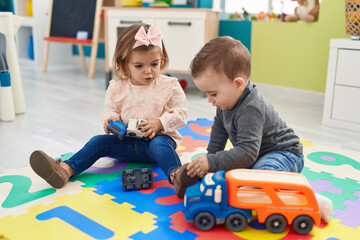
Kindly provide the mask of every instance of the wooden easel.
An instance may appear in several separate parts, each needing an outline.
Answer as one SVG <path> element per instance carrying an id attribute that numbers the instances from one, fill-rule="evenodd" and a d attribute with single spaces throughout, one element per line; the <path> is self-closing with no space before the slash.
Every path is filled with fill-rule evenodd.
<path id="1" fill-rule="evenodd" d="M 71 37 L 59 37 L 51 36 L 51 32 L 53 4 L 54 0 L 49 2 L 49 16 L 47 34 L 44 38 L 45 42 L 44 54 L 43 63 L 43 72 L 46 72 L 47 70 L 48 59 L 50 42 L 66 43 L 69 44 L 77 45 L 79 50 L 79 54 L 81 58 L 82 66 L 86 70 L 86 63 L 84 53 L 83 46 L 91 46 L 91 51 L 88 77 L 92 79 L 94 77 L 96 60 L 99 42 L 104 42 L 104 38 L 103 27 L 100 26 L 103 25 L 102 16 L 102 9 L 103 5 L 108 6 L 115 6 L 115 0 L 96 0 L 96 6 L 94 20 L 92 39 L 85 40 L 81 40 Z M 88 6 L 84 6 L 85 8 Z"/>

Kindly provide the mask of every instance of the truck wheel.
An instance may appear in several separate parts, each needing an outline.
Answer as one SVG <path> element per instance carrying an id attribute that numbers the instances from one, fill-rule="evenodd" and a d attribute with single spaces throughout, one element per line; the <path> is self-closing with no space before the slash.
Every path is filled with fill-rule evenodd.
<path id="1" fill-rule="evenodd" d="M 232 213 L 234 214 L 230 214 L 226 219 L 226 225 L 230 231 L 238 232 L 244 229 L 244 228 L 247 224 L 247 222 L 246 218 L 243 214 L 237 213 Z"/>
<path id="2" fill-rule="evenodd" d="M 266 220 L 265 224 L 267 228 L 267 229 L 273 233 L 280 233 L 284 231 L 287 225 L 287 221 L 284 216 L 283 216 L 279 214 L 274 214 L 270 216 L 266 219 Z"/>
<path id="3" fill-rule="evenodd" d="M 301 216 L 296 217 L 292 224 L 292 226 L 294 230 L 296 233 L 304 235 L 309 233 L 312 230 L 313 226 L 313 221 L 311 217 L 305 215 L 301 215 Z"/>
<path id="4" fill-rule="evenodd" d="M 211 213 L 207 212 L 200 212 L 195 216 L 194 221 L 195 226 L 200 230 L 205 231 L 209 230 L 214 227 L 215 223 L 215 219 L 213 215 Z"/>

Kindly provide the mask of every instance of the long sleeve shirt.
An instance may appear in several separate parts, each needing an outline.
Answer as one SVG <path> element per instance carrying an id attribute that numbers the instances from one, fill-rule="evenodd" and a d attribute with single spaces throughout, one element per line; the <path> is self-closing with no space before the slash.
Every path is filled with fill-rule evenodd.
<path id="1" fill-rule="evenodd" d="M 256 86 L 250 82 L 248 86 L 233 108 L 225 111 L 218 109 L 217 110 L 211 132 L 209 145 L 207 149 L 208 153 L 209 171 L 225 170 L 225 171 L 236 168 L 245 168 L 249 166 L 266 153 L 274 151 L 288 151 L 297 155 L 302 154 L 302 146 L 298 137 L 291 128 L 289 128 L 274 109 L 272 105 L 268 102 L 259 94 Z M 228 138 L 234 147 L 229 150 L 224 150 Z"/>
<path id="2" fill-rule="evenodd" d="M 167 135 L 174 139 L 178 147 L 180 145 L 182 138 L 177 129 L 178 129 L 186 125 L 187 119 L 187 113 L 188 107 L 185 94 L 176 78 L 170 77 L 163 75 L 159 75 L 159 77 L 149 84 L 138 86 L 132 84 L 130 80 L 111 80 L 105 96 L 105 106 L 102 118 L 103 122 L 110 117 L 113 117 L 127 123 L 129 119 L 145 119 L 145 120 L 157 118 L 160 120 L 163 126 L 164 130 L 159 133 L 162 135 Z"/>

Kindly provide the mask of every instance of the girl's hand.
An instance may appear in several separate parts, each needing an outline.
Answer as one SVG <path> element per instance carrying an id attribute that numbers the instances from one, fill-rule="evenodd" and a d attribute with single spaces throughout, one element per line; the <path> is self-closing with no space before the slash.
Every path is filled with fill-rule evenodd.
<path id="1" fill-rule="evenodd" d="M 106 134 L 110 134 L 111 132 L 112 131 L 108 131 L 107 128 L 107 127 L 110 122 L 114 122 L 118 120 L 119 119 L 116 119 L 115 117 L 111 117 L 107 119 L 104 121 L 104 127 L 103 125 L 104 131 Z"/>
<path id="2" fill-rule="evenodd" d="M 142 128 L 141 131 L 142 132 L 144 133 L 144 137 L 148 137 L 150 139 L 154 138 L 158 132 L 162 131 L 163 130 L 163 126 L 160 120 L 158 119 L 152 119 L 148 120 L 137 125 Z"/>
<path id="3" fill-rule="evenodd" d="M 193 159 L 187 167 L 188 172 L 187 174 L 191 177 L 199 176 L 200 177 L 209 171 L 209 168 L 208 159 L 206 155 L 199 155 Z"/>

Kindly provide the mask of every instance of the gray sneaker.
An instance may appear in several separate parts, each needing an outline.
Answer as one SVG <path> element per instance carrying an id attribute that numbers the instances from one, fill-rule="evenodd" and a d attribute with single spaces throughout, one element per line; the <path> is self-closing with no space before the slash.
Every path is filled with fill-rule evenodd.
<path id="1" fill-rule="evenodd" d="M 65 169 L 60 166 L 61 160 L 61 159 L 54 160 L 41 150 L 36 150 L 31 154 L 30 159 L 30 164 L 35 173 L 49 183 L 52 187 L 56 188 L 60 188 L 64 186 L 68 181 L 69 179 L 68 175 Z"/>

